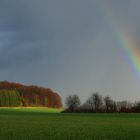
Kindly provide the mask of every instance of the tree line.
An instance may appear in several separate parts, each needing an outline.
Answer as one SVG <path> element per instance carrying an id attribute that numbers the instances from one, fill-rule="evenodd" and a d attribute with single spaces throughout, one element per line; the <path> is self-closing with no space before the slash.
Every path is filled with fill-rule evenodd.
<path id="1" fill-rule="evenodd" d="M 0 82 L 0 102 L 2 107 L 4 101 L 7 102 L 9 102 L 9 97 L 11 102 L 12 98 L 13 98 L 13 103 L 16 97 L 15 94 L 19 94 L 21 102 L 20 106 L 39 106 L 55 108 L 60 108 L 62 107 L 61 98 L 59 95 L 59 94 L 48 88 L 39 87 L 34 85 L 28 86 L 22 84 L 9 82 L 8 81 L 4 81 Z M 18 107 L 19 105 L 15 100 L 15 105 L 16 103 Z M 8 103 L 7 104 L 8 106 Z M 10 104 L 9 105 L 10 107 Z"/>
<path id="2" fill-rule="evenodd" d="M 112 98 L 108 96 L 104 97 L 98 93 L 93 93 L 86 101 L 86 102 L 82 104 L 78 95 L 71 95 L 67 97 L 65 102 L 66 104 L 66 110 L 65 108 L 64 112 L 78 112 L 97 113 L 95 112 L 104 113 L 111 113 L 116 112 L 120 113 L 123 112 L 127 113 L 136 112 L 140 112 L 140 102 L 131 103 L 127 101 L 116 101 L 112 99 Z"/>

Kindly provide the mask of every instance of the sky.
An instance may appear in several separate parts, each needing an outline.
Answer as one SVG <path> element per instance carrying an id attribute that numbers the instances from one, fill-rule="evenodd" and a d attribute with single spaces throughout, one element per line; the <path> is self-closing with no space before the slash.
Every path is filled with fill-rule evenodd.
<path id="1" fill-rule="evenodd" d="M 13 82 L 19 82 L 28 85 L 37 85 L 50 88 L 59 93 L 63 100 L 69 95 L 74 94 L 78 94 L 83 102 L 94 92 L 98 92 L 104 96 L 108 95 L 117 100 L 129 100 L 131 101 L 140 100 L 140 78 L 137 74 L 137 72 L 132 72 L 132 66 L 125 57 L 125 53 L 120 48 L 121 39 L 118 40 L 117 30 L 123 30 L 129 33 L 129 37 L 133 40 L 132 43 L 136 44 L 137 49 L 139 49 L 140 39 L 140 0 L 23 0 L 1 0 L 0 3 L 0 79 L 1 81 L 5 80 Z"/>

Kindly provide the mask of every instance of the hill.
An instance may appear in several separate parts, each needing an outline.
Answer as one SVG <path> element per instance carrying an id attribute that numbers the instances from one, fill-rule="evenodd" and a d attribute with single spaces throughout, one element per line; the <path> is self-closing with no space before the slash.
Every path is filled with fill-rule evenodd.
<path id="1" fill-rule="evenodd" d="M 22 84 L 16 83 L 5 81 L 1 81 L 0 84 L 0 97 L 4 99 L 0 101 L 6 100 L 5 103 L 9 102 L 7 100 L 11 100 L 10 98 L 14 99 L 13 98 L 13 97 L 17 99 L 19 98 L 14 96 L 19 95 L 20 97 L 20 103 L 16 104 L 16 106 L 39 106 L 46 107 L 57 108 L 61 108 L 62 106 L 61 99 L 59 95 L 55 92 L 52 90 L 48 88 L 39 87 L 34 85 L 28 86 Z M 2 106 L 10 106 L 9 103 Z M 19 94 L 16 93 L 18 92 Z M 12 97 L 11 95 L 12 93 Z"/>

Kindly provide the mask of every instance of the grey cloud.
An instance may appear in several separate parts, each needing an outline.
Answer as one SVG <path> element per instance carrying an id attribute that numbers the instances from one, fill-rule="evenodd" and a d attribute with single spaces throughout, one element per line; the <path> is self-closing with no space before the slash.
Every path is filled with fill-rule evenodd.
<path id="1" fill-rule="evenodd" d="M 13 46 L 12 48 L 11 43 L 9 47 L 0 48 L 0 69 L 6 68 L 19 67 L 17 66 L 23 67 L 29 64 L 29 63 L 36 62 L 37 62 L 44 58 L 46 54 L 44 53 L 45 51 L 43 50 L 46 50 L 46 46 L 40 46 L 40 44 L 38 44 L 34 42 L 35 43 L 25 44 L 22 46 Z"/>

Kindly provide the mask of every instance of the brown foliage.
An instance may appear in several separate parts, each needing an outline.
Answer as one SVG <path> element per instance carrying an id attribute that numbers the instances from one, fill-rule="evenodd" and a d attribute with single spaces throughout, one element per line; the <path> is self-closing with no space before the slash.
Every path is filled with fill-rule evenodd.
<path id="1" fill-rule="evenodd" d="M 1 81 L 3 82 L 0 82 L 0 89 L 14 89 L 18 90 L 22 99 L 22 105 L 25 106 L 43 106 L 55 108 L 61 108 L 62 106 L 61 99 L 59 95 L 51 90 L 51 89 L 40 87 L 32 85 L 33 86 L 28 86 L 21 84 L 17 83 L 13 83 L 5 81 Z"/>

